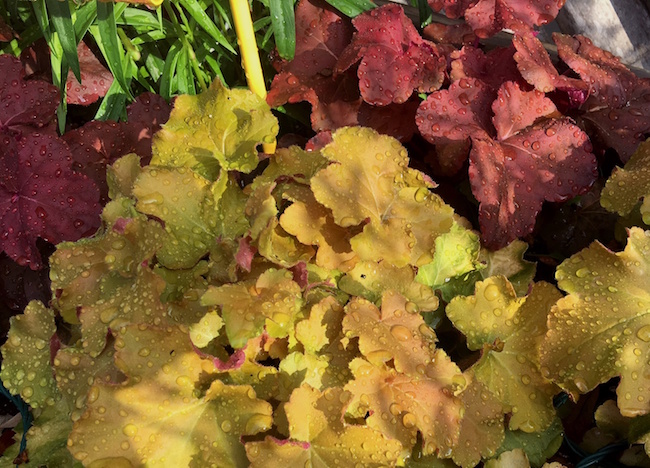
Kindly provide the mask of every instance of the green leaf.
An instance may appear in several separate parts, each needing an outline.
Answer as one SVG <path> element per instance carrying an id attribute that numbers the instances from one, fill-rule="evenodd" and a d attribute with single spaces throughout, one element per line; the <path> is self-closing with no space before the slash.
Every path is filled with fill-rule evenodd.
<path id="1" fill-rule="evenodd" d="M 617 402 L 623 416 L 634 417 L 650 413 L 650 400 L 646 391 L 650 386 L 647 357 L 650 352 L 650 232 L 637 228 L 631 228 L 624 252 L 614 253 L 597 242 L 566 260 L 556 269 L 556 277 L 559 287 L 569 295 L 558 301 L 549 318 L 549 329 L 541 349 L 541 362 L 546 376 L 552 379 L 575 398 L 614 377 L 621 377 L 617 390 Z"/>
<path id="2" fill-rule="evenodd" d="M 446 313 L 455 326 L 466 335 L 468 348 L 482 351 L 480 360 L 472 366 L 471 370 L 476 379 L 482 382 L 512 414 L 508 427 L 534 433 L 546 429 L 555 417 L 552 397 L 560 391 L 555 385 L 548 382 L 539 370 L 538 349 L 546 331 L 546 319 L 553 305 L 561 296 L 558 290 L 550 284 L 541 282 L 535 284 L 529 296 L 521 298 L 517 297 L 511 284 L 501 275 L 476 283 L 476 292 L 474 296 L 454 298 L 447 306 Z"/>
<path id="3" fill-rule="evenodd" d="M 208 220 L 214 209 L 214 202 L 209 186 L 209 181 L 193 171 L 186 168 L 158 168 L 152 165 L 144 169 L 135 182 L 132 192 L 138 201 L 136 207 L 140 212 L 155 216 L 165 222 L 164 228 L 168 235 L 162 247 L 157 253 L 158 260 L 167 268 L 190 268 L 209 252 L 216 235 Z"/>
<path id="4" fill-rule="evenodd" d="M 204 8 L 195 0 L 178 0 L 183 7 L 192 17 L 198 24 L 202 28 L 213 38 L 226 49 L 231 53 L 236 54 L 235 50 L 218 28 L 212 20 L 206 13 Z"/>
<path id="5" fill-rule="evenodd" d="M 196 96 L 178 96 L 168 122 L 154 137 L 152 164 L 167 166 L 191 168 L 212 182 L 217 179 L 221 168 L 249 173 L 258 165 L 257 144 L 274 141 L 279 129 L 277 120 L 271 113 L 268 104 L 252 92 L 241 89 L 229 90 L 223 87 L 219 81 L 214 81 L 208 90 Z"/>
<path id="6" fill-rule="evenodd" d="M 15 316 L 10 319 L 10 328 L 6 342 L 2 347 L 2 369 L 0 376 L 5 387 L 14 395 L 20 395 L 23 400 L 33 408 L 42 408 L 54 405 L 60 397 L 50 366 L 50 342 L 56 331 L 53 312 L 38 301 L 30 301 L 23 314 Z"/>
<path id="7" fill-rule="evenodd" d="M 280 57 L 286 60 L 292 60 L 295 54 L 296 38 L 294 7 L 294 2 L 291 0 L 269 0 L 269 7 L 276 45 Z"/>
<path id="8" fill-rule="evenodd" d="M 555 418 L 548 428 L 541 432 L 528 433 L 521 431 L 513 431 L 506 429 L 504 442 L 497 451 L 498 455 L 507 452 L 519 449 L 523 450 L 530 463 L 534 467 L 540 467 L 551 457 L 555 454 L 562 444 L 563 440 L 563 427 L 560 418 Z"/>
<path id="9" fill-rule="evenodd" d="M 219 331 L 223 325 L 223 321 L 216 311 L 208 313 L 197 323 L 190 327 L 190 339 L 195 346 L 202 348 L 208 345 L 211 340 L 219 336 Z"/>
<path id="10" fill-rule="evenodd" d="M 642 198 L 643 204 L 642 214 L 644 223 L 650 225 L 650 211 L 648 207 L 650 200 L 650 139 L 640 144 L 623 168 L 616 168 L 606 183 L 601 196 L 601 206 L 622 216 L 629 215 Z"/>
<path id="11" fill-rule="evenodd" d="M 126 69 L 124 62 L 124 51 L 118 36 L 116 22 L 116 15 L 113 1 L 105 2 L 100 2 L 97 2 L 97 34 L 93 34 L 98 45 L 111 72 L 120 86 L 123 93 L 130 97 L 131 93 L 129 83 L 127 80 Z M 126 7 L 116 7 L 122 9 Z"/>
<path id="12" fill-rule="evenodd" d="M 77 40 L 75 36 L 75 29 L 73 23 L 68 1 L 54 0 L 46 0 L 47 8 L 50 20 L 58 36 L 67 63 L 71 68 L 78 81 L 81 82 L 80 67 L 77 52 Z M 67 76 L 67 69 L 62 70 L 62 75 Z"/>
<path id="13" fill-rule="evenodd" d="M 347 16 L 352 18 L 366 11 L 376 8 L 376 5 L 369 0 L 327 0 L 328 3 L 343 13 Z"/>
<path id="14" fill-rule="evenodd" d="M 482 268 L 479 259 L 480 241 L 478 235 L 454 222 L 450 231 L 439 236 L 435 241 L 435 248 L 433 261 L 420 267 L 415 279 L 421 283 L 429 286 L 433 289 L 442 289 L 450 279 Z"/>

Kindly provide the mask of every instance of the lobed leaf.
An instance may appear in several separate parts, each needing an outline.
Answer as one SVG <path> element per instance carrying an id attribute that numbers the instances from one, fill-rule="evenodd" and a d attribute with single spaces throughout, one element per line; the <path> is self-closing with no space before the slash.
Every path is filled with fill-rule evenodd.
<path id="1" fill-rule="evenodd" d="M 94 182 L 83 175 L 74 173 L 71 168 L 72 156 L 68 147 L 62 140 L 51 134 L 32 133 L 17 139 L 5 131 L 0 131 L 3 142 L 0 154 L 0 247 L 13 259 L 23 266 L 28 264 L 33 270 L 42 267 L 42 259 L 35 243 L 38 237 L 52 243 L 68 240 L 74 241 L 95 231 L 99 225 L 99 191 Z"/>
<path id="2" fill-rule="evenodd" d="M 40 301 L 31 301 L 25 309 L 24 314 L 15 316 L 10 319 L 11 327 L 8 334 L 6 343 L 2 347 L 2 355 L 3 361 L 0 377 L 5 388 L 14 395 L 18 395 L 33 408 L 45 408 L 49 406 L 53 406 L 60 397 L 50 366 L 53 343 L 57 342 L 53 311 L 47 308 Z"/>
<path id="3" fill-rule="evenodd" d="M 642 212 L 644 223 L 650 224 L 650 211 L 643 208 L 650 200 L 650 178 L 648 174 L 650 170 L 650 140 L 640 144 L 638 148 L 623 168 L 617 168 L 607 181 L 601 196 L 601 205 L 609 211 L 616 212 L 620 215 L 624 216 L 629 214 L 642 199 Z"/>
<path id="4" fill-rule="evenodd" d="M 335 464 L 344 464 L 350 466 L 357 464 L 369 467 L 389 466 L 395 463 L 400 453 L 400 443 L 387 437 L 367 426 L 353 425 L 344 422 L 343 415 L 350 400 L 350 393 L 339 388 L 332 388 L 321 392 L 312 388 L 306 384 L 292 392 L 290 401 L 285 405 L 291 440 L 280 440 L 267 436 L 263 442 L 247 442 L 246 451 L 252 467 L 303 466 L 307 464 L 314 466 L 331 466 Z"/>
<path id="5" fill-rule="evenodd" d="M 150 165 L 142 171 L 134 183 L 133 194 L 137 199 L 136 207 L 140 212 L 155 216 L 164 222 L 164 229 L 168 235 L 163 244 L 156 254 L 158 261 L 168 268 L 190 268 L 208 253 L 216 236 L 215 230 L 210 222 L 214 208 L 214 202 L 208 181 L 199 174 L 184 167 L 176 168 L 159 168 Z"/>
<path id="6" fill-rule="evenodd" d="M 82 40 L 77 46 L 74 56 L 78 58 L 79 62 L 81 82 L 77 80 L 72 70 L 69 70 L 66 82 L 66 101 L 68 104 L 87 105 L 92 104 L 107 93 L 113 81 L 113 75 L 99 61 Z"/>
<path id="7" fill-rule="evenodd" d="M 471 367 L 472 375 L 487 387 L 505 407 L 513 411 L 508 427 L 529 432 L 538 432 L 548 428 L 555 416 L 552 399 L 557 392 L 557 387 L 546 380 L 539 369 L 538 348 L 546 331 L 546 319 L 552 306 L 562 295 L 548 283 L 536 283 L 528 297 L 517 298 L 513 288 L 503 276 L 496 276 L 477 283 L 475 296 L 453 298 L 447 307 L 446 312 L 449 318 L 466 337 L 468 348 L 475 350 L 482 349 L 481 359 Z"/>
<path id="8" fill-rule="evenodd" d="M 563 262 L 555 271 L 559 287 L 569 294 L 557 302 L 549 317 L 549 328 L 541 348 L 541 362 L 545 376 L 552 379 L 575 398 L 614 377 L 620 376 L 621 380 L 617 388 L 617 402 L 623 416 L 632 417 L 649 414 L 650 406 L 646 390 L 648 386 L 647 357 L 650 340 L 650 325 L 647 312 L 650 308 L 650 297 L 647 271 L 649 267 L 650 233 L 639 228 L 630 228 L 628 235 L 628 244 L 623 252 L 614 253 L 597 242 Z"/>
<path id="9" fill-rule="evenodd" d="M 343 72 L 360 60 L 357 73 L 361 95 L 366 103 L 381 106 L 396 103 L 400 104 L 406 102 L 414 91 L 429 92 L 439 89 L 445 77 L 446 59 L 434 43 L 424 40 L 404 13 L 403 8 L 395 4 L 388 4 L 355 17 L 352 22 L 357 30 L 350 44 L 341 52 L 336 65 L 337 73 Z"/>
<path id="10" fill-rule="evenodd" d="M 352 250 L 363 260 L 384 260 L 398 267 L 404 266 L 409 263 L 416 265 L 429 259 L 437 236 L 451 228 L 453 211 L 438 196 L 429 192 L 427 184 L 419 173 L 407 168 L 408 158 L 405 150 L 397 141 L 389 137 L 377 135 L 372 129 L 346 128 L 339 130 L 332 135 L 333 141 L 324 148 L 321 153 L 334 162 L 314 176 L 311 181 L 312 190 L 318 202 L 332 210 L 334 221 L 341 227 L 352 227 L 366 222 L 361 233 L 351 239 Z"/>
<path id="11" fill-rule="evenodd" d="M 204 394 L 198 394 L 195 387 L 200 374 L 207 363 L 194 352 L 187 337 L 187 331 L 176 327 L 160 328 L 151 326 L 133 325 L 122 329 L 115 342 L 116 360 L 129 379 L 121 385 L 94 383 L 87 396 L 88 408 L 84 416 L 74 424 L 68 444 L 69 449 L 76 459 L 87 465 L 93 463 L 116 463 L 115 457 L 127 460 L 133 464 L 170 463 L 176 466 L 197 466 L 214 463 L 223 466 L 236 467 L 245 462 L 244 448 L 238 440 L 243 435 L 250 435 L 267 430 L 272 422 L 270 405 L 258 399 L 250 386 L 228 386 L 217 380 L 212 383 Z M 100 441 L 109 437 L 114 443 L 108 446 Z M 88 450 L 96 445 L 99 450 Z"/>
<path id="12" fill-rule="evenodd" d="M 185 95 L 177 97 L 169 119 L 163 128 L 154 135 L 152 164 L 163 166 L 185 167 L 193 170 L 210 181 L 215 181 L 219 174 L 220 168 L 248 173 L 257 167 L 258 159 L 256 148 L 259 143 L 274 141 L 279 129 L 277 121 L 264 101 L 249 90 L 240 89 L 228 90 L 216 79 L 207 90 L 195 96 Z"/>

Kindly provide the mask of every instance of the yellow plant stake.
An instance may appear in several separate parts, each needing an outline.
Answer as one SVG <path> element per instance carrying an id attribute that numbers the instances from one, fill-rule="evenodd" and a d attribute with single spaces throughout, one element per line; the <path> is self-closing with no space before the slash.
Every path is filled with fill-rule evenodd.
<path id="1" fill-rule="evenodd" d="M 246 76 L 249 89 L 265 100 L 267 94 L 257 46 L 255 38 L 251 15 L 247 0 L 230 0 L 230 4 L 241 54 L 242 56 L 242 63 Z M 276 142 L 271 143 L 264 143 L 263 148 L 264 152 L 270 154 L 274 153 L 276 148 Z"/>

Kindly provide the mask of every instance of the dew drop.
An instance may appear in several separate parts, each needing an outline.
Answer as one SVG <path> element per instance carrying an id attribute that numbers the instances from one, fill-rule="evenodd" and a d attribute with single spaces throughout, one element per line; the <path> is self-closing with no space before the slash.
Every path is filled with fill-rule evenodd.
<path id="1" fill-rule="evenodd" d="M 499 296 L 499 289 L 496 285 L 492 284 L 489 284 L 485 289 L 483 294 L 484 294 L 485 299 L 489 301 L 493 301 L 497 299 Z"/>
<path id="2" fill-rule="evenodd" d="M 650 342 L 650 325 L 645 325 L 638 330 L 636 334 L 638 338 L 645 342 Z"/>

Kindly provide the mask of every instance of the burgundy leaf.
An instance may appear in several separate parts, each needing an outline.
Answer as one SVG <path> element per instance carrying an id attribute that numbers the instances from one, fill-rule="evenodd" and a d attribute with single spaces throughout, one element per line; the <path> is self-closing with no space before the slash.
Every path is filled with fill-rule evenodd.
<path id="1" fill-rule="evenodd" d="M 67 76 L 66 89 L 67 93 L 66 98 L 68 104 L 88 105 L 94 103 L 101 97 L 105 96 L 113 81 L 113 74 L 103 66 L 82 40 L 77 47 L 77 52 L 79 59 L 81 77 L 82 83 L 78 81 L 70 69 Z"/>
<path id="2" fill-rule="evenodd" d="M 48 303 L 51 297 L 49 276 L 47 268 L 35 271 L 25 266 L 21 266 L 4 254 L 0 254 L 0 303 L 4 304 L 6 308 L 16 313 L 22 312 L 30 300 L 39 300 L 44 303 Z M 47 243 L 48 248 L 45 254 L 49 254 L 53 248 Z M 43 254 L 45 249 L 41 249 L 41 254 Z"/>
<path id="3" fill-rule="evenodd" d="M 440 88 L 445 76 L 446 59 L 434 43 L 425 40 L 420 36 L 409 18 L 405 16 L 403 9 L 400 5 L 388 4 L 357 16 L 352 22 L 358 32 L 354 34 L 351 44 L 343 51 L 336 66 L 337 72 L 343 72 L 361 59 L 357 74 L 359 78 L 361 95 L 366 103 L 377 105 L 387 105 L 391 103 L 404 103 L 414 91 L 429 92 Z"/>
<path id="4" fill-rule="evenodd" d="M 544 201 L 563 201 L 586 191 L 597 177 L 597 162 L 591 151 L 591 145 L 586 134 L 567 119 L 554 119 L 534 126 L 503 141 L 497 141 L 487 138 L 473 138 L 469 174 L 473 194 L 480 203 L 479 220 L 484 244 L 490 249 L 499 249 L 519 237 L 524 236 L 532 231 L 536 217 Z"/>
<path id="5" fill-rule="evenodd" d="M 490 51 L 486 54 L 481 49 L 471 46 L 465 46 L 459 51 L 454 51 L 451 55 L 452 59 L 450 77 L 454 82 L 463 78 L 475 78 L 480 80 L 486 84 L 495 91 L 499 89 L 502 84 L 507 81 L 517 81 L 521 80 L 521 75 L 513 58 L 515 51 L 514 47 L 502 48 L 496 48 Z"/>
<path id="6" fill-rule="evenodd" d="M 309 152 L 310 151 L 317 151 L 321 149 L 333 141 L 331 131 L 325 131 L 318 133 L 309 140 L 305 145 L 305 150 Z"/>
<path id="7" fill-rule="evenodd" d="M 509 28 L 514 30 L 527 29 L 533 26 L 540 26 L 553 21 L 564 4 L 566 0 L 479 0 L 476 4 L 470 7 L 465 11 L 464 15 L 467 22 L 478 36 L 484 38 L 491 36 L 505 28 Z"/>
<path id="8" fill-rule="evenodd" d="M 22 64 L 17 58 L 4 54 L 0 58 L 0 101 L 0 128 L 11 128 L 18 132 L 27 132 L 48 126 L 54 119 L 56 109 L 59 103 L 59 94 L 57 88 L 46 82 L 38 80 L 25 81 Z"/>
<path id="9" fill-rule="evenodd" d="M 94 182 L 81 174 L 74 173 L 70 168 L 72 160 L 70 150 L 64 141 L 50 134 L 33 133 L 18 140 L 5 134 L 2 147 L 0 149 L 0 160 L 12 162 L 3 164 L 0 182 L 0 247 L 20 265 L 29 265 L 33 270 L 42 267 L 42 260 L 35 241 L 39 237 L 51 243 L 76 240 L 95 231 L 99 225 L 99 191 Z"/>
<path id="10" fill-rule="evenodd" d="M 0 42 L 8 42 L 12 40 L 17 36 L 9 25 L 8 26 L 2 17 L 0 17 Z"/>
<path id="11" fill-rule="evenodd" d="M 624 107 L 617 109 L 603 108 L 593 112 L 586 113 L 583 118 L 594 124 L 595 130 L 606 145 L 615 149 L 623 163 L 627 162 L 635 151 L 640 143 L 650 136 L 650 80 L 639 80 L 638 90 L 634 91 L 637 95 Z"/>
<path id="12" fill-rule="evenodd" d="M 435 144 L 466 140 L 471 136 L 479 138 L 488 138 L 491 127 L 490 105 L 494 98 L 493 94 L 480 80 L 469 78 L 463 78 L 451 84 L 448 90 L 441 90 L 433 93 L 424 101 L 420 105 L 416 115 L 416 123 L 421 134 L 430 142 Z"/>
<path id="13" fill-rule="evenodd" d="M 172 106 L 161 96 L 150 92 L 146 92 L 139 95 L 127 108 L 127 119 L 130 124 L 139 123 L 151 129 L 153 134 L 159 130 L 162 125 L 168 121 Z"/>
<path id="14" fill-rule="evenodd" d="M 373 128 L 382 134 L 389 135 L 403 142 L 408 142 L 418 130 L 415 121 L 416 112 L 420 103 L 419 98 L 413 97 L 402 104 L 390 104 L 386 106 L 373 106 L 364 102 L 360 107 L 358 117 L 359 125 Z"/>
<path id="15" fill-rule="evenodd" d="M 539 39 L 532 32 L 528 32 L 523 34 L 517 34 L 513 39 L 513 43 L 517 51 L 514 55 L 516 61 L 520 72 L 526 81 L 540 91 L 546 93 L 550 92 L 556 89 L 588 90 L 586 84 L 579 80 L 560 75 L 552 63 L 548 53 Z"/>
<path id="16" fill-rule="evenodd" d="M 549 99 L 541 92 L 536 90 L 530 91 L 522 91 L 517 83 L 511 82 L 505 82 L 499 90 L 497 99 L 493 102 L 492 107 L 494 114 L 493 121 L 497 134 L 499 140 L 504 140 L 517 133 L 521 130 L 531 125 L 538 119 L 549 115 L 557 111 L 556 107 L 553 102 Z"/>

